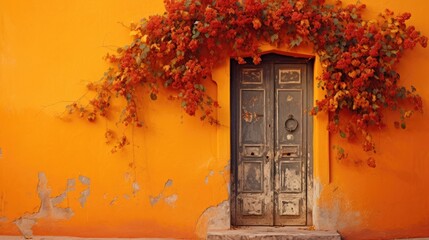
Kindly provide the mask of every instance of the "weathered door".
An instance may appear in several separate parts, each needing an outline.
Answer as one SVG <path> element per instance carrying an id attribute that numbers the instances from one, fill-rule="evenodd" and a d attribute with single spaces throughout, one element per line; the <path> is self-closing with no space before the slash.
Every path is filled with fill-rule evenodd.
<path id="1" fill-rule="evenodd" d="M 232 85 L 231 91 L 232 127 L 232 168 L 233 178 L 232 185 L 233 189 L 232 200 L 232 220 L 234 225 L 307 225 L 307 181 L 311 141 L 308 114 L 307 110 L 311 104 L 309 100 L 311 87 L 311 66 L 306 59 L 300 59 L 270 54 L 263 56 L 262 64 L 256 65 L 251 64 L 239 65 L 233 60 L 231 65 L 232 71 L 231 77 Z"/>

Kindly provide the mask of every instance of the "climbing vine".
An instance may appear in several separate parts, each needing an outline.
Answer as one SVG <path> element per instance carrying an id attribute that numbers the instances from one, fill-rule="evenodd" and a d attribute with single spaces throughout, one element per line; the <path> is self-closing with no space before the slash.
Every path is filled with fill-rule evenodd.
<path id="1" fill-rule="evenodd" d="M 364 151 L 374 151 L 375 147 L 370 133 L 375 129 L 384 127 L 383 114 L 385 109 L 399 110 L 401 117 L 394 125 L 399 128 L 406 128 L 405 120 L 415 112 L 422 112 L 422 100 L 414 87 L 407 89 L 399 84 L 400 77 L 395 68 L 405 50 L 413 48 L 418 44 L 426 48 L 428 39 L 413 27 L 405 24 L 411 15 L 407 13 L 396 15 L 388 9 L 376 19 L 368 20 L 361 18 L 366 5 L 358 3 L 345 6 L 339 1 L 330 5 L 323 0 L 164 0 L 166 11 L 163 15 L 154 15 L 130 26 L 131 43 L 118 49 L 116 54 L 108 54 L 106 58 L 111 64 L 100 83 L 88 85 L 89 89 L 97 92 L 96 97 L 91 100 L 89 106 L 83 107 L 76 103 L 68 107 L 71 112 L 78 111 L 90 121 L 95 121 L 98 116 L 107 116 L 113 96 L 126 99 L 126 105 L 121 115 L 121 122 L 125 125 L 141 126 L 143 122 L 139 121 L 136 90 L 142 86 L 148 87 L 151 100 L 156 100 L 160 86 L 176 90 L 170 98 L 178 100 L 186 113 L 190 115 L 198 114 L 200 118 L 214 124 L 218 123 L 213 113 L 218 104 L 206 92 L 205 84 L 212 79 L 211 73 L 216 63 L 231 57 L 244 64 L 244 57 L 252 57 L 254 64 L 261 63 L 259 44 L 266 42 L 278 47 L 285 46 L 292 48 L 304 45 L 310 45 L 319 57 L 324 71 L 318 78 L 318 86 L 326 91 L 324 98 L 317 100 L 315 106 L 310 112 L 314 115 L 321 111 L 330 113 L 329 131 L 339 133 L 342 137 L 350 139 L 358 138 L 362 140 Z M 341 121 L 342 112 L 350 112 L 351 120 Z"/>

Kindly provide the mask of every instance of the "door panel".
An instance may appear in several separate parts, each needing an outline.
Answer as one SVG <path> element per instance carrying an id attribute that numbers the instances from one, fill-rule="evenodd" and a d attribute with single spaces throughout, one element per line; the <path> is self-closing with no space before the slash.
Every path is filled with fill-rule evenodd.
<path id="1" fill-rule="evenodd" d="M 268 69 L 264 68 L 256 68 L 252 67 L 242 68 L 239 70 L 237 76 L 239 80 L 239 97 L 237 113 L 239 120 L 238 142 L 237 181 L 237 188 L 238 192 L 236 200 L 236 209 L 238 212 L 237 225 L 271 225 L 273 221 L 273 204 L 272 200 L 273 196 L 272 177 L 272 160 L 268 159 L 270 154 L 272 155 L 273 138 L 273 133 L 267 129 L 272 125 L 272 113 L 271 109 L 267 109 L 268 104 L 272 102 L 272 93 L 267 91 L 267 83 Z"/>
<path id="2" fill-rule="evenodd" d="M 307 225 L 307 187 L 306 183 L 307 171 L 307 113 L 303 110 L 307 105 L 307 63 L 291 63 L 289 58 L 283 62 L 281 57 L 264 59 L 261 64 L 256 66 L 252 64 L 239 65 L 235 63 L 232 64 L 232 86 L 231 90 L 232 108 L 232 132 L 231 136 L 233 165 L 232 167 L 233 177 L 232 222 L 236 225 Z"/>
<path id="3" fill-rule="evenodd" d="M 307 116 L 303 111 L 305 104 L 303 104 L 306 90 L 306 81 L 301 81 L 306 78 L 306 64 L 274 64 L 275 74 L 276 102 L 274 105 L 276 112 L 276 135 L 275 150 L 276 152 L 275 165 L 276 172 L 275 177 L 275 220 L 274 225 L 306 225 L 306 153 L 306 143 L 306 123 L 304 120 Z"/>

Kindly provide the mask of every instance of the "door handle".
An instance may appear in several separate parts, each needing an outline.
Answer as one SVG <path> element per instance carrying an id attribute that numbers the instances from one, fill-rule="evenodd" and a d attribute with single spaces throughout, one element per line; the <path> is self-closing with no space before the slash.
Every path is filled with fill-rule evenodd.
<path id="1" fill-rule="evenodd" d="M 299 124 L 297 120 L 296 120 L 292 114 L 291 113 L 288 117 L 288 118 L 285 122 L 285 126 L 286 130 L 290 133 L 294 132 L 297 128 Z"/>

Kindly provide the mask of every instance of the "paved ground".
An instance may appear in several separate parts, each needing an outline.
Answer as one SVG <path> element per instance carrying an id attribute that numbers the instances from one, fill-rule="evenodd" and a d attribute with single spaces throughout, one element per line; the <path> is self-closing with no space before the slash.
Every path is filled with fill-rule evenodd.
<path id="1" fill-rule="evenodd" d="M 249 239 L 256 240 L 341 240 L 340 235 L 335 231 L 322 231 L 308 230 L 307 228 L 293 227 L 245 227 L 247 228 L 234 229 L 230 230 L 214 231 L 209 231 L 207 240 L 245 240 Z"/>
<path id="2" fill-rule="evenodd" d="M 89 238 L 69 237 L 62 237 L 42 236 L 36 236 L 31 239 L 33 240 L 174 240 L 176 239 L 158 238 Z M 0 240 L 25 240 L 25 238 L 21 236 L 0 236 Z M 429 240 L 429 236 L 428 238 L 406 238 L 400 240 Z M 328 234 L 330 233 L 326 232 L 324 232 Z M 225 239 L 229 239 L 227 238 L 222 238 Z M 217 238 L 213 238 L 211 239 L 215 239 Z M 254 238 L 252 239 L 256 239 L 258 238 Z M 276 238 L 272 238 L 270 239 L 274 239 Z M 289 238 L 292 239 L 294 238 Z"/>
<path id="3" fill-rule="evenodd" d="M 30 240 L 173 240 L 175 239 L 159 238 L 89 238 L 69 237 L 61 237 L 43 236 L 35 236 Z M 21 236 L 0 236 L 0 240 L 25 240 L 25 238 Z"/>

